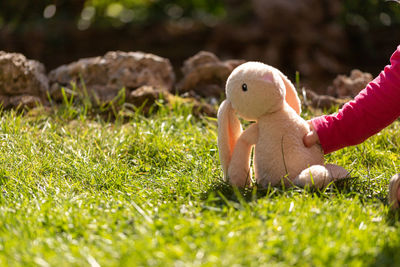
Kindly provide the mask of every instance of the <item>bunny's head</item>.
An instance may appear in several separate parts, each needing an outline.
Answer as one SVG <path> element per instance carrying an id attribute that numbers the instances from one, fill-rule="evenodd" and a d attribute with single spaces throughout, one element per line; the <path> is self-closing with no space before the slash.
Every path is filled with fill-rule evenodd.
<path id="1" fill-rule="evenodd" d="M 285 101 L 295 110 L 298 115 L 301 111 L 300 102 L 293 84 L 278 70 L 268 65 L 257 62 L 248 62 L 239 66 L 232 72 L 227 81 L 226 88 L 226 93 L 227 99 L 238 114 L 240 116 L 248 120 L 256 120 L 265 114 L 272 113 L 282 109 Z"/>

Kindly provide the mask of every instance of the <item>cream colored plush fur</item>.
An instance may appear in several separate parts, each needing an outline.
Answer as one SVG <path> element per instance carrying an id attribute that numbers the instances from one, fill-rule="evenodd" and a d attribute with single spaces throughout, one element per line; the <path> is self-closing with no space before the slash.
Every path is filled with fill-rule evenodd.
<path id="1" fill-rule="evenodd" d="M 265 187 L 269 185 L 279 185 L 283 182 L 287 186 L 296 185 L 304 187 L 308 185 L 320 188 L 327 186 L 330 182 L 347 176 L 348 172 L 341 167 L 330 164 L 324 165 L 323 154 L 318 144 L 306 149 L 301 138 L 310 130 L 307 122 L 300 117 L 301 107 L 300 102 L 293 84 L 278 70 L 262 63 L 254 62 L 249 62 L 239 66 L 232 72 L 227 81 L 226 88 L 227 99 L 221 105 L 218 112 L 218 143 L 220 159 L 225 178 L 232 184 L 238 186 L 244 186 L 250 183 L 252 175 L 250 167 L 250 158 L 252 147 L 255 146 L 254 153 L 255 179 L 257 183 Z M 236 112 L 240 117 L 253 122 L 247 129 L 243 131 L 240 122 L 236 116 Z"/>
<path id="2" fill-rule="evenodd" d="M 395 210 L 399 209 L 400 204 L 399 202 L 397 190 L 398 191 L 400 187 L 400 174 L 395 174 L 391 179 L 389 185 L 389 204 L 393 210 Z"/>

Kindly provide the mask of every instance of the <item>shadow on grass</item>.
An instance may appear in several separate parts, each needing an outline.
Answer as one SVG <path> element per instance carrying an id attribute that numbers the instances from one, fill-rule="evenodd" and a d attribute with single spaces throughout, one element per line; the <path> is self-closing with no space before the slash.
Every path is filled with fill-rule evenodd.
<path id="1" fill-rule="evenodd" d="M 373 189 L 358 179 L 358 177 L 351 177 L 346 179 L 337 181 L 331 184 L 326 189 L 321 189 L 310 187 L 302 188 L 295 186 L 287 188 L 282 186 L 263 188 L 255 183 L 252 187 L 238 188 L 233 186 L 219 178 L 200 196 L 205 200 L 211 197 L 213 198 L 213 202 L 218 205 L 225 205 L 230 203 L 228 202 L 242 203 L 243 201 L 248 202 L 252 202 L 258 199 L 267 197 L 272 199 L 278 197 L 286 196 L 288 197 L 300 194 L 302 195 L 329 199 L 333 196 L 340 194 L 346 198 L 351 198 L 358 197 L 359 201 L 363 204 L 368 201 L 373 200 L 377 200 L 383 203 L 387 203 L 386 198 L 374 192 Z"/>
<path id="2" fill-rule="evenodd" d="M 400 258 L 400 244 L 385 244 L 385 245 L 378 254 L 374 261 L 368 266 L 374 267 L 383 266 L 399 266 Z"/>

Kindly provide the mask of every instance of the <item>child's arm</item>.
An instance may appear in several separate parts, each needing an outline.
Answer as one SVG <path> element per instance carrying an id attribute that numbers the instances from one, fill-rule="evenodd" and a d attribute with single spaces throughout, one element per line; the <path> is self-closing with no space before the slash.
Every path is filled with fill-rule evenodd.
<path id="1" fill-rule="evenodd" d="M 390 124 L 400 116 L 400 45 L 391 57 L 391 65 L 386 66 L 379 76 L 369 83 L 366 88 L 357 95 L 354 100 L 345 104 L 341 110 L 336 114 L 318 117 L 311 120 L 312 128 L 312 132 L 308 133 L 304 138 L 304 142 L 306 146 L 311 146 L 319 141 L 325 154 L 329 153 L 344 147 L 358 144 L 375 134 Z"/>

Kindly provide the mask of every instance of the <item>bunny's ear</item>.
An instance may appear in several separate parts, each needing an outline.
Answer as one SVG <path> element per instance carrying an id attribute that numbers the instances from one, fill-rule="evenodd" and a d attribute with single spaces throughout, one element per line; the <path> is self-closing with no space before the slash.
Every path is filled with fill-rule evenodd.
<path id="1" fill-rule="evenodd" d="M 227 179 L 228 168 L 230 163 L 234 147 L 242 131 L 242 127 L 239 120 L 236 116 L 231 104 L 227 99 L 221 105 L 218 111 L 218 146 L 220 159 L 222 167 L 224 174 L 224 178 Z"/>
<path id="2" fill-rule="evenodd" d="M 297 94 L 297 92 L 294 86 L 290 80 L 282 73 L 279 70 L 279 73 L 284 83 L 286 90 L 286 95 L 285 99 L 289 106 L 293 108 L 298 115 L 300 115 L 301 111 L 301 105 L 300 100 Z"/>

